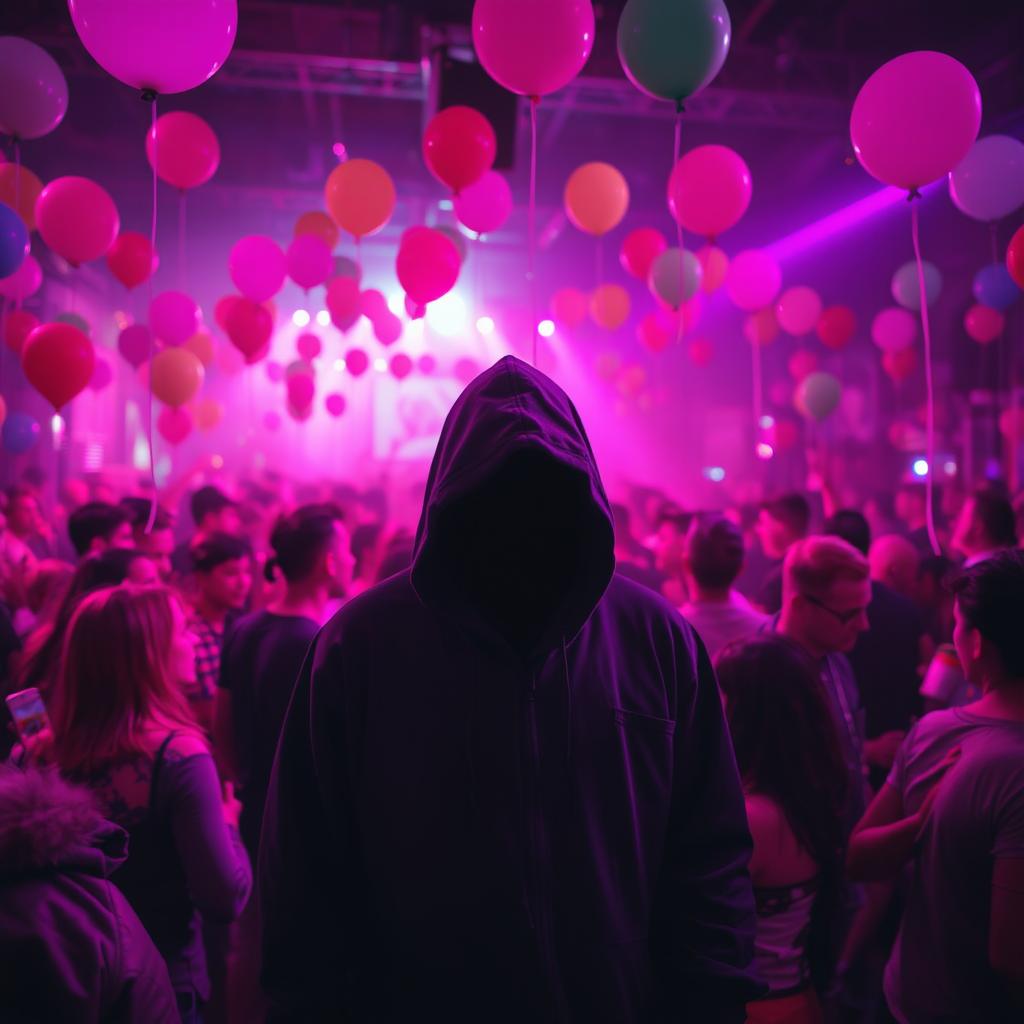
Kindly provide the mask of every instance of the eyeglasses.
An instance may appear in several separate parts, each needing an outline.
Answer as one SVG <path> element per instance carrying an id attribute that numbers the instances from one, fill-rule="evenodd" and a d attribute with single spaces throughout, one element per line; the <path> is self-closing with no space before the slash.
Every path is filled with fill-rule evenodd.
<path id="1" fill-rule="evenodd" d="M 811 604 L 825 611 L 831 615 L 843 625 L 847 625 L 863 614 L 867 611 L 867 607 L 859 607 L 843 611 L 838 610 L 833 608 L 811 595 L 804 593 L 802 596 Z"/>

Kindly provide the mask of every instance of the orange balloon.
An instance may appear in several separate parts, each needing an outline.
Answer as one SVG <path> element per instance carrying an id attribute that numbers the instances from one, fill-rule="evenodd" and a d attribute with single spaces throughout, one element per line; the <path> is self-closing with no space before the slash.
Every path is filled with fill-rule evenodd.
<path id="1" fill-rule="evenodd" d="M 205 372 L 201 363 L 194 353 L 183 347 L 171 347 L 157 353 L 152 360 L 150 375 L 150 382 L 154 396 L 167 405 L 175 408 L 185 405 L 195 396 L 203 382 Z"/>
<path id="2" fill-rule="evenodd" d="M 198 428 L 203 431 L 209 431 L 218 426 L 224 417 L 224 408 L 222 403 L 212 398 L 207 397 L 199 400 L 194 407 L 194 419 Z"/>
<path id="3" fill-rule="evenodd" d="M 185 341 L 183 347 L 192 352 L 199 360 L 205 369 L 212 365 L 214 358 L 214 350 L 213 341 L 209 333 L 201 329 Z"/>
<path id="4" fill-rule="evenodd" d="M 597 236 L 603 235 L 615 228 L 622 220 L 629 206 L 629 189 L 626 180 L 618 169 L 604 162 L 593 162 L 582 165 L 573 172 L 566 185 L 564 199 L 567 216 L 574 226 L 587 233 Z"/>
<path id="5" fill-rule="evenodd" d="M 325 188 L 326 207 L 337 225 L 358 239 L 373 234 L 382 229 L 392 216 L 396 202 L 396 194 L 393 182 L 387 171 L 374 161 L 356 158 L 339 164 L 329 175 Z"/>
<path id="6" fill-rule="evenodd" d="M 0 164 L 0 201 L 15 210 L 21 217 L 29 231 L 35 230 L 35 203 L 43 188 L 43 184 L 35 174 L 24 166 L 20 166 L 20 176 L 18 166 L 13 163 Z"/>
<path id="7" fill-rule="evenodd" d="M 705 245 L 695 253 L 702 268 L 701 288 L 706 293 L 713 293 L 724 284 L 728 272 L 729 260 L 725 252 L 716 246 L 712 245 Z"/>
<path id="8" fill-rule="evenodd" d="M 627 291 L 618 284 L 604 284 L 595 289 L 590 298 L 590 315 L 594 322 L 599 326 L 607 330 L 615 330 L 622 326 L 628 318 L 630 313 L 630 299 Z"/>
<path id="9" fill-rule="evenodd" d="M 302 235 L 311 234 L 321 238 L 332 251 L 336 246 L 341 235 L 337 226 L 328 214 L 320 211 L 311 211 L 301 214 L 295 223 L 294 236 L 298 237 Z"/>

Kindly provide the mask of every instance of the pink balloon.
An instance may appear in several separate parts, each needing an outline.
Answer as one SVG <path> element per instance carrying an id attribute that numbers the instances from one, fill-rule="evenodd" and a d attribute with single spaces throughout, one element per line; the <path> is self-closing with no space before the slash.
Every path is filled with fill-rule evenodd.
<path id="1" fill-rule="evenodd" d="M 183 442 L 191 434 L 193 426 L 192 415 L 185 406 L 177 407 L 166 406 L 160 411 L 157 421 L 157 429 L 161 436 L 172 446 L 176 446 Z"/>
<path id="2" fill-rule="evenodd" d="M 407 229 L 402 236 L 396 260 L 396 271 L 399 282 L 407 294 L 415 303 L 426 304 L 440 298 L 451 290 L 457 281 L 460 269 L 460 261 L 457 248 L 450 238 L 431 228 L 418 226 Z"/>
<path id="3" fill-rule="evenodd" d="M 202 84 L 219 69 L 232 49 L 237 28 L 237 4 L 235 0 L 133 0 L 68 0 L 75 29 L 92 57 L 111 75 L 137 90 L 150 90 L 159 94 L 183 92 Z"/>
<path id="4" fill-rule="evenodd" d="M 383 346 L 389 346 L 400 340 L 403 332 L 403 325 L 401 319 L 397 316 L 388 312 L 373 321 L 374 336 Z"/>
<path id="5" fill-rule="evenodd" d="M 242 238 L 233 246 L 229 258 L 229 270 L 232 280 L 243 296 L 255 302 L 263 302 L 277 293 L 283 285 L 287 271 L 286 255 L 272 238 L 260 235 L 250 235 Z"/>
<path id="6" fill-rule="evenodd" d="M 119 234 L 106 254 L 106 261 L 109 269 L 125 288 L 131 289 L 148 280 L 159 266 L 159 258 L 148 237 L 136 232 L 128 231 Z"/>
<path id="7" fill-rule="evenodd" d="M 362 314 L 372 322 L 391 313 L 383 293 L 377 289 L 368 289 L 360 293 L 360 309 Z"/>
<path id="8" fill-rule="evenodd" d="M 312 376 L 305 374 L 296 374 L 289 377 L 286 382 L 287 394 L 289 403 L 298 409 L 304 409 L 311 404 L 315 393 L 315 382 Z"/>
<path id="9" fill-rule="evenodd" d="M 294 238 L 288 248 L 286 258 L 288 275 L 294 282 L 307 291 L 311 288 L 325 283 L 333 274 L 334 262 L 330 248 L 321 237 L 311 234 L 304 234 Z"/>
<path id="10" fill-rule="evenodd" d="M 113 371 L 109 362 L 105 359 L 101 357 L 97 357 L 94 363 L 93 372 L 88 386 L 92 391 L 97 392 L 101 391 L 107 387 L 113 381 Z"/>
<path id="11" fill-rule="evenodd" d="M 119 334 L 118 341 L 118 350 L 125 360 L 136 370 L 150 358 L 151 347 L 154 353 L 158 350 L 149 328 L 142 324 L 133 324 L 122 329 Z"/>
<path id="12" fill-rule="evenodd" d="M 506 180 L 501 174 L 492 170 L 483 175 L 478 181 L 462 190 L 454 199 L 454 210 L 456 217 L 462 225 L 480 235 L 487 234 L 500 229 L 508 219 L 512 211 L 513 201 L 511 189 Z"/>
<path id="13" fill-rule="evenodd" d="M 433 175 L 456 193 L 477 181 L 493 166 L 496 152 L 496 138 L 494 130 L 488 119 L 475 108 L 455 104 L 441 110 L 429 121 L 424 134 L 422 148 L 425 163 Z"/>
<path id="14" fill-rule="evenodd" d="M 791 377 L 798 382 L 802 381 L 812 373 L 818 370 L 819 364 L 818 356 L 810 350 L 798 350 L 791 355 L 787 363 L 787 367 Z"/>
<path id="15" fill-rule="evenodd" d="M 156 296 L 152 301 L 149 308 L 149 324 L 156 337 L 167 345 L 174 346 L 181 345 L 195 334 L 199 328 L 201 321 L 200 311 L 194 300 L 184 293 L 175 291 L 165 291 Z"/>
<path id="16" fill-rule="evenodd" d="M 413 361 L 406 353 L 398 353 L 391 359 L 389 367 L 391 373 L 397 380 L 401 380 L 408 376 L 413 371 Z"/>
<path id="17" fill-rule="evenodd" d="M 333 393 L 325 396 L 325 406 L 328 413 L 333 417 L 339 417 L 344 413 L 346 406 L 346 401 L 344 395 L 337 393 Z"/>
<path id="18" fill-rule="evenodd" d="M 361 295 L 357 279 L 346 277 L 336 277 L 328 283 L 326 291 L 326 305 L 335 326 L 343 332 L 349 331 L 358 321 L 361 315 Z"/>
<path id="19" fill-rule="evenodd" d="M 347 371 L 354 377 L 359 377 L 369 368 L 369 359 L 366 353 L 362 349 L 354 348 L 347 351 L 344 357 Z"/>
<path id="20" fill-rule="evenodd" d="M 594 12 L 590 0 L 475 0 L 472 21 L 474 45 L 481 64 L 493 79 L 510 91 L 530 97 L 540 97 L 564 87 L 579 73 L 589 57 L 595 38 Z"/>
<path id="21" fill-rule="evenodd" d="M 914 343 L 917 335 L 917 318 L 905 309 L 898 307 L 890 307 L 879 312 L 873 320 L 871 331 L 873 342 L 884 352 L 900 351 L 909 347 Z"/>
<path id="22" fill-rule="evenodd" d="M 1005 324 L 1005 317 L 1001 312 L 992 308 L 978 304 L 971 307 L 965 315 L 964 326 L 967 333 L 973 340 L 981 344 L 986 344 L 995 340 L 1003 331 Z"/>
<path id="23" fill-rule="evenodd" d="M 220 160 L 220 145 L 212 127 L 198 115 L 183 111 L 176 111 L 161 115 L 146 135 L 146 152 L 151 168 L 155 163 L 158 178 L 177 188 L 184 190 L 200 186 L 210 180 L 218 168 Z"/>
<path id="24" fill-rule="evenodd" d="M 282 424 L 282 420 L 280 416 L 277 412 L 271 410 L 264 413 L 263 420 L 263 425 L 268 431 L 275 432 L 279 430 Z"/>
<path id="25" fill-rule="evenodd" d="M 267 351 L 273 330 L 273 319 L 269 311 L 258 303 L 246 298 L 238 298 L 230 307 L 226 317 L 226 332 L 233 345 L 245 356 L 248 362 L 258 361 Z"/>
<path id="26" fill-rule="evenodd" d="M 322 353 L 322 343 L 317 335 L 307 332 L 299 336 L 296 342 L 296 349 L 299 356 L 305 361 L 310 362 Z"/>
<path id="27" fill-rule="evenodd" d="M 710 294 L 715 292 L 726 282 L 729 266 L 729 258 L 721 248 L 708 244 L 697 250 L 696 255 L 702 269 L 701 288 L 704 293 Z"/>
<path id="28" fill-rule="evenodd" d="M 407 315 L 412 320 L 422 319 L 425 315 L 427 309 L 424 305 L 414 302 L 409 296 L 405 296 L 403 304 Z"/>
<path id="29" fill-rule="evenodd" d="M 555 293 L 551 301 L 551 313 L 555 320 L 562 325 L 570 329 L 574 329 L 580 326 L 587 318 L 589 310 L 589 299 L 587 295 L 578 289 L 571 287 L 565 287 Z"/>
<path id="30" fill-rule="evenodd" d="M 784 291 L 779 298 L 776 308 L 776 318 L 780 327 L 789 334 L 798 337 L 814 330 L 818 323 L 822 312 L 822 302 L 817 292 L 808 286 L 795 286 Z"/>
<path id="31" fill-rule="evenodd" d="M 271 382 L 277 383 L 284 379 L 285 374 L 284 367 L 279 363 L 275 361 L 268 361 L 265 366 L 265 371 L 268 378 Z"/>
<path id="32" fill-rule="evenodd" d="M 103 256 L 115 241 L 120 227 L 119 215 L 114 201 L 107 191 L 91 180 L 81 177 L 70 176 L 55 179 L 47 184 L 37 198 L 35 212 L 38 231 L 48 246 L 75 267 Z"/>
<path id="33" fill-rule="evenodd" d="M 947 54 L 931 51 L 914 51 L 892 59 L 874 72 L 861 88 L 852 107 L 850 130 L 854 150 L 863 167 L 875 178 L 887 184 L 913 191 L 945 176 L 967 155 L 977 136 L 981 119 L 981 96 L 976 82 L 967 68 Z"/>
<path id="34" fill-rule="evenodd" d="M 425 376 L 430 376 L 437 370 L 437 363 L 435 357 L 429 353 L 425 353 L 418 358 L 416 366 L 419 372 Z"/>
<path id="35" fill-rule="evenodd" d="M 656 313 L 651 312 L 645 315 L 638 324 L 636 329 L 637 339 L 645 348 L 654 353 L 660 352 L 669 346 L 674 336 L 662 318 Z"/>
<path id="36" fill-rule="evenodd" d="M 670 211 L 675 219 L 683 228 L 712 239 L 737 223 L 746 211 L 751 200 L 752 178 L 748 167 L 740 155 L 728 147 L 714 144 L 698 147 L 686 153 L 673 168 L 668 183 L 668 202 Z"/>
<path id="37" fill-rule="evenodd" d="M 41 286 L 43 280 L 41 267 L 33 256 L 28 255 L 17 270 L 12 274 L 4 278 L 0 278 L 0 295 L 13 301 L 17 302 L 25 300 L 35 294 Z"/>
<path id="38" fill-rule="evenodd" d="M 452 372 L 455 378 L 466 385 L 482 372 L 480 366 L 472 357 L 462 357 L 455 362 Z"/>
<path id="39" fill-rule="evenodd" d="M 727 277 L 727 288 L 730 298 L 737 307 L 747 312 L 755 312 L 771 304 L 779 293 L 782 277 L 778 263 L 769 254 L 762 250 L 745 250 L 737 255 L 731 262 Z"/>
<path id="40" fill-rule="evenodd" d="M 652 264 L 655 258 L 668 248 L 668 242 L 661 232 L 653 228 L 639 228 L 630 232 L 623 241 L 620 251 L 620 262 L 624 270 L 632 276 L 646 282 Z"/>

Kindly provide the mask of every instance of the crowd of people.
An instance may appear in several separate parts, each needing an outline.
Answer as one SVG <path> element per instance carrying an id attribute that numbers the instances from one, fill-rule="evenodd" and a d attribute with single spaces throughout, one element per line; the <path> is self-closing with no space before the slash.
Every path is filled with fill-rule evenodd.
<path id="1" fill-rule="evenodd" d="M 507 358 L 470 384 L 448 415 L 414 532 L 389 516 L 386 489 L 291 482 L 274 473 L 243 479 L 119 495 L 104 476 L 65 482 L 57 499 L 34 468 L 4 493 L 0 534 L 0 679 L 6 696 L 38 693 L 46 712 L 30 729 L 11 708 L 0 770 L 0 989 L 5 1021 L 408 1021 L 443 1015 L 450 1021 L 709 1022 L 998 1022 L 1024 1020 L 1024 632 L 1024 560 L 1012 496 L 993 482 L 937 509 L 941 555 L 932 550 L 924 486 L 913 482 L 845 508 L 827 488 L 712 512 L 690 509 L 654 488 L 636 488 L 609 503 L 581 422 L 566 395 L 538 372 Z"/>

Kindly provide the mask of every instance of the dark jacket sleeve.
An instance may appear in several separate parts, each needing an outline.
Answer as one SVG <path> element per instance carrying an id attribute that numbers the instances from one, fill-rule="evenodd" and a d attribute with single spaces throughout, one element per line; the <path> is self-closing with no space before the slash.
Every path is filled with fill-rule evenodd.
<path id="1" fill-rule="evenodd" d="M 754 978 L 751 968 L 756 921 L 753 894 L 748 869 L 752 848 L 741 787 L 713 669 L 701 640 L 686 626 L 677 652 L 678 700 L 672 806 L 664 867 L 659 882 L 652 942 L 652 952 L 665 1022 L 700 1021 L 704 1024 L 744 1024 L 746 1003 L 766 991 Z"/>
<path id="2" fill-rule="evenodd" d="M 350 1021 L 365 975 L 363 960 L 367 941 L 365 894 L 356 841 L 349 767 L 352 759 L 351 724 L 342 708 L 345 696 L 340 645 L 330 644 L 323 633 L 308 654 L 292 696 L 279 741 L 269 788 L 261 836 L 258 874 L 263 962 L 261 980 L 271 1006 L 268 1022 Z"/>

